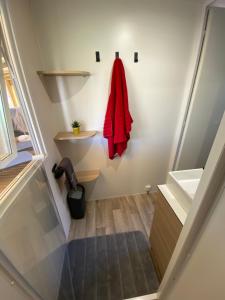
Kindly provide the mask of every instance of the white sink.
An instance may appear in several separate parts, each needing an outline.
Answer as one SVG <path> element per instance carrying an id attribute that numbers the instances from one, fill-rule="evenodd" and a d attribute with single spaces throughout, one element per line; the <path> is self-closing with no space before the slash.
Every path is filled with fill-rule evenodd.
<path id="1" fill-rule="evenodd" d="M 191 170 L 173 171 L 168 173 L 167 179 L 165 185 L 158 185 L 158 187 L 173 210 L 179 219 L 182 224 L 184 224 L 190 209 L 201 178 L 204 169 L 193 169 Z"/>
<path id="2" fill-rule="evenodd" d="M 179 203 L 186 213 L 188 213 L 192 204 L 192 201 L 194 197 L 199 183 L 203 172 L 203 169 L 194 169 L 190 170 L 174 171 L 168 173 L 166 184 L 167 187 Z"/>

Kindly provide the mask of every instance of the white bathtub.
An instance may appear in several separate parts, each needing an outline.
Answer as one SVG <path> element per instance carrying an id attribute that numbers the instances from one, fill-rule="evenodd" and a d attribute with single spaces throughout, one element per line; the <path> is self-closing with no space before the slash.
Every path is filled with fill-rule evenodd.
<path id="1" fill-rule="evenodd" d="M 193 200 L 199 184 L 203 171 L 203 169 L 190 169 L 192 170 L 173 171 L 168 173 L 166 184 L 159 186 L 160 189 L 169 203 L 174 209 L 174 211 L 182 222 L 184 222 L 192 204 L 192 200 Z"/>

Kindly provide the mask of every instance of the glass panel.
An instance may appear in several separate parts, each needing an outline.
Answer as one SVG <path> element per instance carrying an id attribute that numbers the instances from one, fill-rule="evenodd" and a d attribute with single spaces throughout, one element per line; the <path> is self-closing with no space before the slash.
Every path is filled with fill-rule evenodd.
<path id="1" fill-rule="evenodd" d="M 4 295 L 4 299 L 17 300 L 29 300 L 31 299 L 29 295 L 23 290 L 17 282 L 13 280 L 1 265 L 0 266 L 0 287 L 1 295 Z M 13 282 L 13 289 L 12 286 L 12 280 Z"/>
<path id="2" fill-rule="evenodd" d="M 27 150 L 29 150 L 31 154 L 34 154 L 33 144 L 31 140 L 31 138 L 22 107 L 21 106 L 20 100 L 18 96 L 18 92 L 12 75 L 13 73 L 11 70 L 7 61 L 6 60 L 4 66 L 3 71 L 3 75 L 6 88 L 7 102 L 10 114 L 10 119 L 13 126 L 13 136 L 16 142 L 17 150 L 17 152 Z"/>
<path id="3" fill-rule="evenodd" d="M 0 94 L 0 162 L 2 162 L 7 159 L 9 158 L 9 157 L 13 152 L 13 145 L 11 145 L 10 136 L 10 135 L 13 131 L 12 130 L 12 124 L 10 118 L 9 110 L 7 100 L 3 77 L 3 58 L 1 55 L 2 59 L 0 59 Z"/>
<path id="4" fill-rule="evenodd" d="M 6 109 L 8 113 L 7 125 L 11 123 L 11 142 L 14 142 L 14 156 L 12 160 L 5 162 L 1 169 L 0 166 L 0 198 L 2 193 L 3 193 L 5 189 L 26 166 L 28 164 L 33 160 L 35 155 L 40 154 L 38 150 L 34 150 L 33 142 L 32 138 L 35 136 L 30 134 L 30 130 L 27 123 L 27 119 L 24 113 L 25 111 L 22 106 L 24 103 L 18 82 L 15 75 L 14 71 L 7 57 L 4 52 L 4 57 L 2 54 L 2 67 L 3 65 L 2 79 L 4 83 L 5 89 L 5 95 L 4 99 L 6 102 Z"/>
<path id="5" fill-rule="evenodd" d="M 4 110 L 2 100 L 1 98 L 0 105 L 0 160 L 4 160 L 11 151 L 9 142 L 9 138 L 7 130 L 5 114 L 4 115 Z"/>
<path id="6" fill-rule="evenodd" d="M 51 195 L 47 185 L 45 176 L 42 169 L 38 169 L 9 207 L 4 211 L 0 206 L 0 249 L 23 277 L 43 299 L 49 300 L 53 300 L 57 299 L 66 247 L 66 240 L 61 225 L 57 219 L 55 211 L 51 202 Z"/>
<path id="7" fill-rule="evenodd" d="M 15 183 L 15 179 L 32 160 L 39 160 L 43 157 L 41 145 L 37 139 L 38 136 L 35 131 L 35 126 L 33 123 L 31 115 L 28 108 L 29 107 L 24 98 L 26 94 L 26 89 L 23 89 L 17 73 L 9 46 L 6 32 L 4 30 L 4 26 L 0 17 L 0 118 L 1 116 L 0 125 L 0 199 L 4 193 L 6 188 L 13 182 Z"/>
<path id="8" fill-rule="evenodd" d="M 177 166 L 177 170 L 182 170 L 200 168 L 204 168 L 223 115 L 225 110 L 225 36 L 224 32 L 225 24 L 225 9 L 215 8 L 210 8 L 206 33 L 203 50 L 201 54 L 200 63 L 195 84 L 188 116 L 183 137 Z"/>

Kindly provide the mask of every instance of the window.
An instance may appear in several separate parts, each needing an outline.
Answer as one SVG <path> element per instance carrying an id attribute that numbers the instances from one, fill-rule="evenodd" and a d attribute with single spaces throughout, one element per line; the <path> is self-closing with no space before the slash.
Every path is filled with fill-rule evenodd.
<path id="1" fill-rule="evenodd" d="M 0 199 L 5 190 L 10 185 L 11 185 L 26 167 L 41 158 L 42 158 L 40 148 L 34 130 L 34 125 L 32 121 L 29 117 L 29 113 L 24 98 L 21 85 L 16 74 L 6 37 L 2 20 L 1 19 L 0 28 Z"/>
<path id="2" fill-rule="evenodd" d="M 1 56 L 0 63 L 0 111 L 0 168 L 4 167 L 14 156 L 15 158 L 15 150 L 16 152 L 15 141 L 11 137 L 13 134 L 13 129 L 12 124 L 10 120 L 10 111 L 8 105 L 6 92 L 4 79 L 3 68 L 3 54 L 0 47 L 0 58 Z"/>

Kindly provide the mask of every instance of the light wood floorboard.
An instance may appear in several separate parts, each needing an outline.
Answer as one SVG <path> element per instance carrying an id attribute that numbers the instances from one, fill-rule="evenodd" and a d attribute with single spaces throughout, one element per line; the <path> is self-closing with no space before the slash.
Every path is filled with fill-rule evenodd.
<path id="1" fill-rule="evenodd" d="M 145 194 L 126 196 L 102 200 L 91 201 L 87 201 L 85 218 L 80 220 L 73 220 L 71 226 L 69 237 L 70 240 L 95 236 L 134 231 L 142 231 L 146 238 L 149 238 L 150 230 L 153 218 L 154 208 L 152 201 L 153 194 L 150 193 L 149 195 Z"/>

